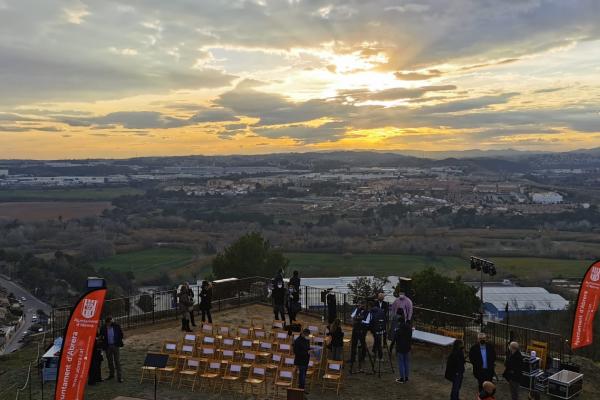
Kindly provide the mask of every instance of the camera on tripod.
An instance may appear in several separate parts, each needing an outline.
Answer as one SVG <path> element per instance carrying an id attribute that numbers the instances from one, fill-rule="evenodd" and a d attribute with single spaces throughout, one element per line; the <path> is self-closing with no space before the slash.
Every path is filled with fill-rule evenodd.
<path id="1" fill-rule="evenodd" d="M 387 332 L 386 321 L 383 319 L 378 319 L 373 322 L 373 332 L 378 335 L 385 335 Z"/>
<path id="2" fill-rule="evenodd" d="M 320 294 L 321 301 L 322 303 L 327 304 L 327 297 L 334 294 L 330 292 L 334 289 L 332 288 L 327 288 L 323 290 L 322 290 Z"/>

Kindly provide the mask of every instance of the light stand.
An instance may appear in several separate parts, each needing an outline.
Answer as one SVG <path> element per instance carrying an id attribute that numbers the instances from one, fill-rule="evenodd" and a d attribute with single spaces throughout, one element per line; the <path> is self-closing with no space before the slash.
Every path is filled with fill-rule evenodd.
<path id="1" fill-rule="evenodd" d="M 494 263 L 488 260 L 472 256 L 470 259 L 470 268 L 480 272 L 480 298 L 481 302 L 480 307 L 480 326 L 483 331 L 484 323 L 483 319 L 484 311 L 484 298 L 483 294 L 484 278 L 484 273 L 490 276 L 495 276 L 497 272 Z"/>

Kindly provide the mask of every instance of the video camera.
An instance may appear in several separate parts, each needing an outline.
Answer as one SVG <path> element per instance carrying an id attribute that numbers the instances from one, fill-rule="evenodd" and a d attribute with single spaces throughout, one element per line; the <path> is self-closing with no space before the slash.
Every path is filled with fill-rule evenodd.
<path id="1" fill-rule="evenodd" d="M 322 303 L 326 304 L 327 302 L 327 297 L 333 289 L 334 288 L 327 288 L 323 290 L 322 290 L 320 294 L 320 298 Z"/>

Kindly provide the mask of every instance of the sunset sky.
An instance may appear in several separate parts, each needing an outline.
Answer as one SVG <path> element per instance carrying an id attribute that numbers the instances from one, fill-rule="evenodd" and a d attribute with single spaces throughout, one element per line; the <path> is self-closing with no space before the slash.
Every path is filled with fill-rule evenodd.
<path id="1" fill-rule="evenodd" d="M 312 0 L 92 0 L 0 0 L 0 158 L 115 158 L 152 155 L 233 154 L 351 149 L 406 150 L 522 149 L 559 151 L 600 146 L 600 0 L 430 0 L 424 1 L 380 0 L 330 1 Z"/>

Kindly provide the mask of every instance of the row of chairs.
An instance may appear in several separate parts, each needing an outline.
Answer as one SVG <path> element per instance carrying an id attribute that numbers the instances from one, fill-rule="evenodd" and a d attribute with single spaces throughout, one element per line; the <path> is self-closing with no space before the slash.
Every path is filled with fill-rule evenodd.
<path id="1" fill-rule="evenodd" d="M 268 394 L 268 381 L 272 382 L 273 396 L 279 396 L 279 390 L 293 387 L 297 375 L 293 356 L 272 353 L 270 358 L 261 363 L 257 361 L 256 354 L 246 353 L 238 361 L 232 353 L 230 358 L 201 358 L 197 357 L 181 358 L 175 355 L 170 355 L 168 364 L 165 368 L 142 367 L 141 383 L 146 379 L 153 379 L 153 371 L 159 383 L 167 383 L 172 386 L 177 382 L 177 388 L 188 386 L 193 391 L 198 381 L 201 391 L 205 384 L 215 392 L 220 379 L 220 393 L 228 389 L 233 389 L 232 385 L 237 383 L 241 384 L 241 391 L 245 394 L 249 391 L 252 395 L 257 388 L 257 394 Z M 322 380 L 321 390 L 334 389 L 338 395 L 343 379 L 342 371 L 344 362 L 340 361 L 327 360 Z M 320 376 L 321 371 L 317 360 L 310 359 L 307 375 L 307 381 L 310 386 L 311 390 L 316 376 Z"/>
<path id="2" fill-rule="evenodd" d="M 287 338 L 276 338 L 279 340 L 270 340 L 266 339 L 260 340 L 225 338 L 219 339 L 213 336 L 205 336 L 201 338 L 196 337 L 192 338 L 190 334 L 186 334 L 181 342 L 170 340 L 164 342 L 161 348 L 161 352 L 167 354 L 181 354 L 189 357 L 197 355 L 203 348 L 212 347 L 231 350 L 239 352 L 244 351 L 251 351 L 288 353 L 292 353 L 292 341 Z M 311 347 L 323 351 L 325 348 L 326 339 L 322 336 L 315 336 L 310 339 Z"/>

